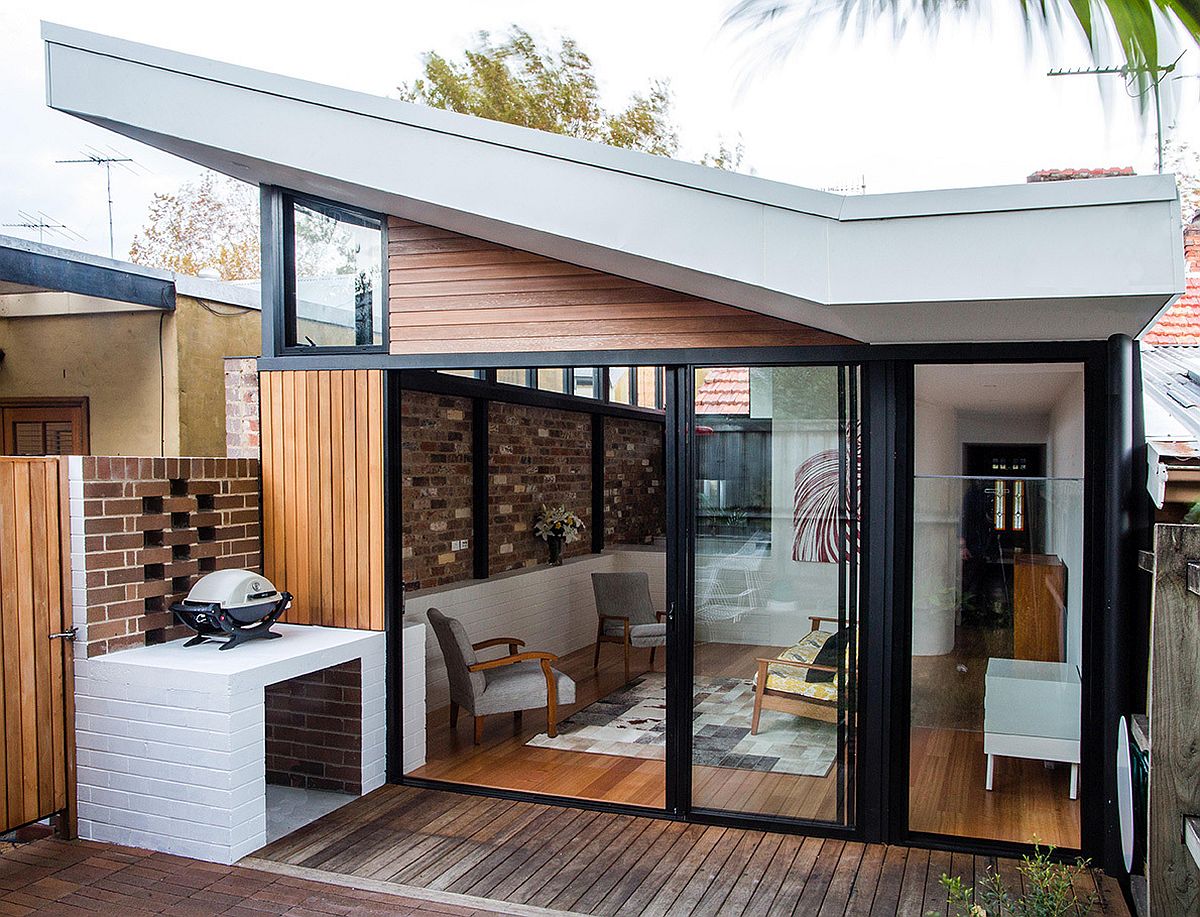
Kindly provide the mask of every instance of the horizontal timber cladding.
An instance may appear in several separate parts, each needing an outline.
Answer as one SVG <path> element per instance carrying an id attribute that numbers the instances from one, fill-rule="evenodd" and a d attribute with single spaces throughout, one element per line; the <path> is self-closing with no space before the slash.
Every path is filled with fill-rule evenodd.
<path id="1" fill-rule="evenodd" d="M 263 372 L 260 385 L 263 497 L 263 571 L 277 588 L 291 592 L 295 600 L 285 619 L 295 623 L 383 630 L 384 624 L 383 372 L 378 370 L 314 370 Z"/>
<path id="2" fill-rule="evenodd" d="M 389 341 L 392 354 L 523 352 L 537 350 L 565 351 L 730 346 L 804 346 L 851 343 L 848 339 L 817 329 L 515 249 L 416 222 L 389 217 Z"/>

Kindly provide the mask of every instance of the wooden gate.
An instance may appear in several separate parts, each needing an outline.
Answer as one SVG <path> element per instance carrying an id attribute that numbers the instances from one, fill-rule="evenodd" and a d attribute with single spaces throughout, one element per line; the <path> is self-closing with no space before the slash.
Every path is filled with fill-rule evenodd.
<path id="1" fill-rule="evenodd" d="M 63 637 L 71 627 L 71 600 L 69 519 L 66 459 L 47 457 L 1 457 L 0 462 L 0 830 L 9 830 L 55 814 L 64 815 L 60 827 L 66 835 L 74 834 L 74 709 L 70 638 Z"/>

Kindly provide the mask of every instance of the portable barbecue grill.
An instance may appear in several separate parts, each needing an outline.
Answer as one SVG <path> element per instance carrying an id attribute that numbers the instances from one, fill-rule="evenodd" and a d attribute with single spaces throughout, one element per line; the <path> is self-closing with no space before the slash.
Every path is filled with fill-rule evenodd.
<path id="1" fill-rule="evenodd" d="M 211 640 L 225 640 L 219 649 L 225 650 L 254 639 L 271 639 L 282 635 L 269 629 L 289 606 L 292 599 L 291 593 L 277 591 L 272 583 L 257 573 L 245 570 L 224 570 L 208 574 L 200 578 L 185 599 L 170 606 L 178 618 L 197 634 L 183 645 L 192 646 Z"/>

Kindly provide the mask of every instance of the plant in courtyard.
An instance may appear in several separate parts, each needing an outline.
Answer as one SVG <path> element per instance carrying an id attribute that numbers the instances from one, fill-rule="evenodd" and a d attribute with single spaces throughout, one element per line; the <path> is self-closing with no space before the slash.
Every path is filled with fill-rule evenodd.
<path id="1" fill-rule="evenodd" d="M 947 902 L 954 917 L 1064 917 L 1091 913 L 1097 904 L 1096 894 L 1080 896 L 1076 890 L 1076 881 L 1089 869 L 1089 861 L 1078 857 L 1072 865 L 1053 860 L 1054 846 L 1042 848 L 1035 839 L 1034 854 L 1025 856 L 1017 869 L 1024 881 L 1025 892 L 1011 890 L 1002 877 L 990 866 L 976 886 L 966 886 L 961 877 L 942 874 L 940 881 L 947 894 Z"/>
<path id="2" fill-rule="evenodd" d="M 552 565 L 559 565 L 562 561 L 562 549 L 565 544 L 578 541 L 585 526 L 581 519 L 573 512 L 568 510 L 562 505 L 550 507 L 543 504 L 536 517 L 534 528 L 535 536 L 547 542 L 550 549 Z"/>

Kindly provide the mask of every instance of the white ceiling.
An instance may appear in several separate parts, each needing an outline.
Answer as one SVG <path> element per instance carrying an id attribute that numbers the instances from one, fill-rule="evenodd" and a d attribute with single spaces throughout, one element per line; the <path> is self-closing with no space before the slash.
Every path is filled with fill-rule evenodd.
<path id="1" fill-rule="evenodd" d="M 1083 373 L 1083 365 L 1077 363 L 1061 364 L 1027 363 L 1021 364 L 926 365 L 915 367 L 915 400 L 951 407 L 960 412 L 1015 414 L 1048 414 L 1063 396 L 1068 386 Z"/>

